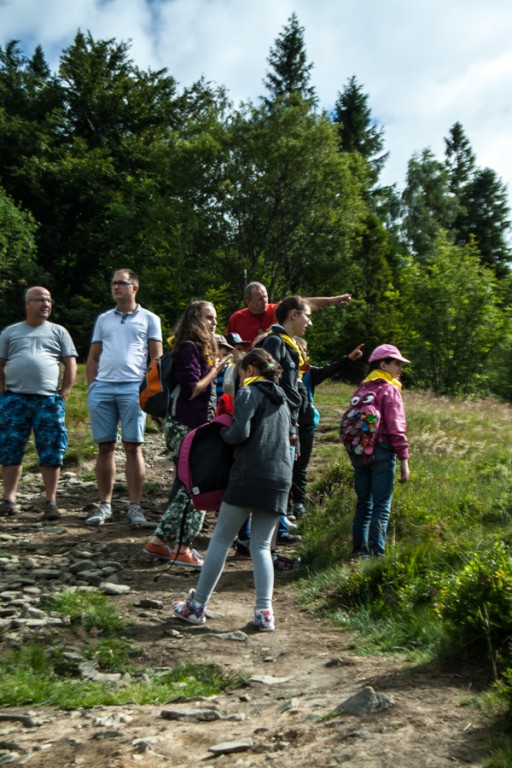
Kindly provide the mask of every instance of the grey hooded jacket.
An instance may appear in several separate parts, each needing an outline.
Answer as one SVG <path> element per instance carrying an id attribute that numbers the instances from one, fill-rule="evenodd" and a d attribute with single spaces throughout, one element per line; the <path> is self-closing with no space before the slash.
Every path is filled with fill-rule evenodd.
<path id="1" fill-rule="evenodd" d="M 234 461 L 223 500 L 233 505 L 270 511 L 280 515 L 285 513 L 292 480 L 292 468 L 289 438 L 290 430 L 290 415 L 283 390 L 271 381 L 264 380 L 254 382 L 240 389 L 235 397 L 233 426 L 222 430 L 222 439 L 235 447 Z"/>

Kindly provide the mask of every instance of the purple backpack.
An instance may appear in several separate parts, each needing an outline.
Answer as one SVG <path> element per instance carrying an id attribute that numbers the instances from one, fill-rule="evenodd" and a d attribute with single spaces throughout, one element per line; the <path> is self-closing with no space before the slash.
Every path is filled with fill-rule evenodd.
<path id="1" fill-rule="evenodd" d="M 199 510 L 214 511 L 219 509 L 228 481 L 230 472 L 234 457 L 234 448 L 223 440 L 221 436 L 221 429 L 232 425 L 233 417 L 227 414 L 221 414 L 212 421 L 204 424 L 191 431 L 185 436 L 180 449 L 177 468 L 178 477 L 189 493 L 194 507 Z"/>

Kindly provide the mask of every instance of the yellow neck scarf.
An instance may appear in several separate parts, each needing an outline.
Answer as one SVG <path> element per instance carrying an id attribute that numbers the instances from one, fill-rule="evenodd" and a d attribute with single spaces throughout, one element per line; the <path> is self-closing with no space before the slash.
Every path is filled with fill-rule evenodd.
<path id="1" fill-rule="evenodd" d="M 254 382 L 259 381 L 265 380 L 263 376 L 252 376 L 254 377 L 249 377 L 245 379 L 242 386 L 247 386 Z"/>
<path id="2" fill-rule="evenodd" d="M 370 381 L 381 378 L 391 384 L 395 386 L 400 390 L 402 389 L 402 384 L 399 380 L 392 376 L 387 372 L 380 369 L 372 370 L 364 380 L 365 381 Z"/>
<path id="3" fill-rule="evenodd" d="M 299 346 L 293 337 L 291 337 L 287 334 L 279 331 L 279 334 L 287 346 L 297 352 L 299 356 L 299 368 L 303 366 L 305 362 L 302 352 Z"/>

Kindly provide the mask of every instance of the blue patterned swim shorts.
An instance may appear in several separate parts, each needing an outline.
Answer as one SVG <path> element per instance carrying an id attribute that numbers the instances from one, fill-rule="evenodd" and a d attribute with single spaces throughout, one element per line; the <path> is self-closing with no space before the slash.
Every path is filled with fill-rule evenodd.
<path id="1" fill-rule="evenodd" d="M 0 464 L 7 466 L 21 465 L 26 446 L 29 439 L 31 430 L 33 430 L 40 466 L 61 466 L 68 442 L 68 436 L 65 420 L 65 400 L 59 392 L 49 396 L 39 395 L 28 395 L 8 392 L 0 396 Z"/>

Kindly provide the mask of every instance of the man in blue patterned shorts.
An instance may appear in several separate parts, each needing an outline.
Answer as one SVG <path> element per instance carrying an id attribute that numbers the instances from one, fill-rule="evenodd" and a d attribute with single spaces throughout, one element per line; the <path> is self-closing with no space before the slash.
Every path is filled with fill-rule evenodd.
<path id="1" fill-rule="evenodd" d="M 65 402 L 71 391 L 76 375 L 76 350 L 68 331 L 60 325 L 49 322 L 52 305 L 51 294 L 45 287 L 35 286 L 27 290 L 25 296 L 26 320 L 4 328 L 0 336 L 0 460 L 3 478 L 3 499 L 0 503 L 0 515 L 12 516 L 17 513 L 16 494 L 22 471 L 22 459 L 32 429 L 34 434 L 46 496 L 44 519 L 53 520 L 61 517 L 56 502 L 57 486 L 67 444 L 67 431 L 65 423 Z M 62 381 L 59 389 L 60 363 L 64 366 Z"/>

